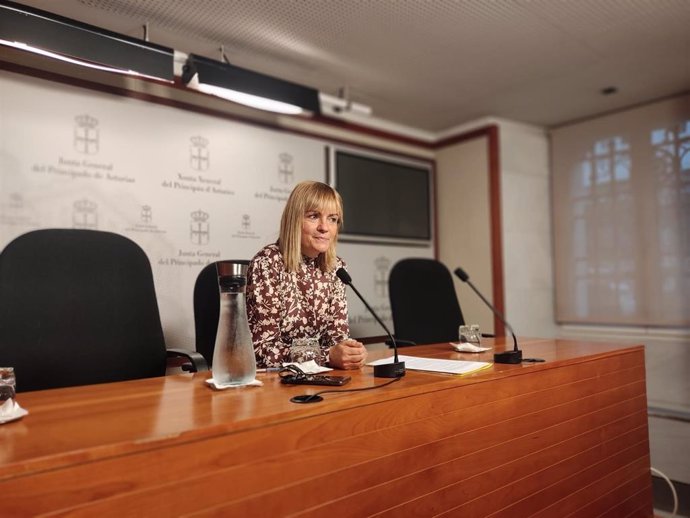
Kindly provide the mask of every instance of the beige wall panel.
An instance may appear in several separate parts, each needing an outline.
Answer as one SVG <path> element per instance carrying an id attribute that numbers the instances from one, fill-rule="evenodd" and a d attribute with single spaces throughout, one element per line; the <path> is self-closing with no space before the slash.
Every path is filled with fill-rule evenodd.
<path id="1" fill-rule="evenodd" d="M 490 222 L 488 145 L 486 136 L 442 148 L 437 154 L 437 206 L 439 258 L 451 271 L 460 266 L 469 274 L 472 281 L 488 300 L 492 300 L 491 245 Z M 456 288 L 466 322 L 479 324 L 483 332 L 493 332 L 493 316 L 491 312 L 467 285 L 456 279 Z"/>

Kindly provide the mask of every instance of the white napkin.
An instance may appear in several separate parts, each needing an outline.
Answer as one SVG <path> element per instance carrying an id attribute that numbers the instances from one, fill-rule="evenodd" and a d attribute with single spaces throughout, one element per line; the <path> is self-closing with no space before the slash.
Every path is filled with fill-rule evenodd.
<path id="1" fill-rule="evenodd" d="M 13 399 L 7 399 L 0 407 L 0 424 L 14 420 L 22 417 L 28 415 L 28 411 L 19 406 Z"/>
<path id="2" fill-rule="evenodd" d="M 294 365 L 300 368 L 304 373 L 311 374 L 316 374 L 333 370 L 334 369 L 318 365 L 315 360 L 311 360 L 301 363 L 283 363 L 283 367 Z"/>
<path id="3" fill-rule="evenodd" d="M 459 352 L 463 352 L 478 353 L 490 350 L 490 347 L 481 347 L 474 345 L 470 343 L 465 342 L 463 343 L 451 343 L 454 349 Z"/>
<path id="4" fill-rule="evenodd" d="M 204 381 L 215 390 L 224 390 L 230 388 L 235 388 L 249 386 L 263 386 L 263 382 L 259 380 L 255 379 L 253 381 L 243 384 L 218 383 L 214 378 L 210 378 Z"/>

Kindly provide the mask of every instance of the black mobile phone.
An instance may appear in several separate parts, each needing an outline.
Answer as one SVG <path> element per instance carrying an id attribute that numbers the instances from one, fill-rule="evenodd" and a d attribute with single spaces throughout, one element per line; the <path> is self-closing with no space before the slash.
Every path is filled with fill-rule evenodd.
<path id="1" fill-rule="evenodd" d="M 338 386 L 344 385 L 350 381 L 352 377 L 346 376 L 311 375 L 286 375 L 281 377 L 281 383 L 287 384 L 304 385 L 315 385 Z"/>

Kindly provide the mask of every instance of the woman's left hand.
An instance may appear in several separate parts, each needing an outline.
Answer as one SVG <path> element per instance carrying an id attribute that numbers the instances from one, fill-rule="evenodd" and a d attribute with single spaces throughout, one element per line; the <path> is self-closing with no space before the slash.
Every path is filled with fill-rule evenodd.
<path id="1" fill-rule="evenodd" d="M 367 355 L 367 351 L 363 344 L 353 339 L 347 339 L 330 348 L 329 354 L 329 364 L 333 367 L 340 369 L 348 370 L 359 369 L 364 365 Z"/>

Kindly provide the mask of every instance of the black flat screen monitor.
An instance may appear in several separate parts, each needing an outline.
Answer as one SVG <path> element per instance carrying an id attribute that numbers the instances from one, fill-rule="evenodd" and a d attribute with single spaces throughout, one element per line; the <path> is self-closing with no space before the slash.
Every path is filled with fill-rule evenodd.
<path id="1" fill-rule="evenodd" d="M 345 236 L 362 236 L 371 239 L 382 238 L 386 240 L 401 241 L 430 242 L 432 238 L 431 223 L 431 169 L 422 165 L 392 161 L 371 156 L 336 150 L 334 160 L 334 185 L 343 198 L 344 210 L 344 225 L 341 233 Z"/>

